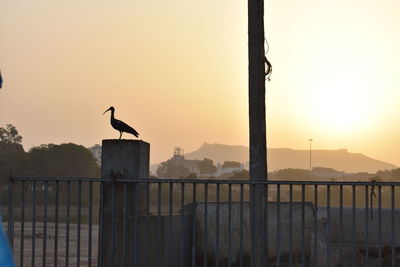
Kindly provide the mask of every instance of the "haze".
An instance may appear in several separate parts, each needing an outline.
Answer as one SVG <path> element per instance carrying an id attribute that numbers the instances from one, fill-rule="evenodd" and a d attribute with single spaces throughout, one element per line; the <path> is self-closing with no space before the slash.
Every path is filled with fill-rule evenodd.
<path id="1" fill-rule="evenodd" d="M 0 67 L 4 81 L 0 94 L 0 126 L 10 123 L 16 126 L 23 138 L 25 149 L 45 143 L 59 143 L 70 142 L 91 146 L 106 138 L 118 138 L 118 133 L 109 126 L 109 114 L 102 116 L 102 112 L 112 105 L 116 108 L 116 116 L 138 130 L 142 139 L 151 143 L 152 162 L 159 162 L 169 157 L 175 145 L 182 146 L 187 152 L 197 149 L 203 142 L 248 145 L 247 68 L 247 1 L 232 0 L 202 1 L 180 0 L 130 1 L 70 0 L 66 1 L 34 0 L 2 0 L 0 4 Z M 398 65 L 400 61 L 400 1 L 391 0 L 374 1 L 348 0 L 326 1 L 316 0 L 265 1 L 266 36 L 270 45 L 268 56 L 273 65 L 273 73 L 267 87 L 267 126 L 269 147 L 307 148 L 309 137 L 315 139 L 313 146 L 318 149 L 334 149 L 343 148 L 400 165 L 400 129 Z"/>

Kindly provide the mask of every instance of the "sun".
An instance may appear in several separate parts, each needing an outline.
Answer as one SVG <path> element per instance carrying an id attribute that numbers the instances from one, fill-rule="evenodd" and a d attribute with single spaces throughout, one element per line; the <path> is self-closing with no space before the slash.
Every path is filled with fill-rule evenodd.
<path id="1" fill-rule="evenodd" d="M 324 129 L 333 133 L 345 133 L 361 131 L 367 127 L 369 118 L 372 116 L 373 109 L 374 97 L 365 80 L 359 75 L 350 72 L 346 75 L 338 76 L 340 78 L 321 79 L 313 91 L 311 103 L 313 120 L 315 124 Z"/>

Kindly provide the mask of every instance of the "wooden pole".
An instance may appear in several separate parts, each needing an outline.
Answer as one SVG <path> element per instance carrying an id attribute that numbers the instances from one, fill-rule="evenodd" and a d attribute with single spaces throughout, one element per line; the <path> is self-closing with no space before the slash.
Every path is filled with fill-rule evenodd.
<path id="1" fill-rule="evenodd" d="M 265 52 L 264 47 L 264 0 L 248 0 L 248 45 L 249 67 L 249 119 L 250 153 L 250 179 L 256 181 L 267 180 L 266 138 L 265 99 L 265 65 L 264 56 Z M 252 258 L 255 267 L 262 266 L 265 262 L 268 249 L 267 247 L 265 226 L 266 194 L 265 186 L 259 185 L 255 185 L 251 191 L 251 238 L 254 252 Z"/>

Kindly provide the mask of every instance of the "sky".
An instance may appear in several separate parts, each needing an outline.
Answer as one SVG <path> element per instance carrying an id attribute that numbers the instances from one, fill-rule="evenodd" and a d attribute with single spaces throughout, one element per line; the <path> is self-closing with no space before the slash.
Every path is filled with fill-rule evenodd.
<path id="1" fill-rule="evenodd" d="M 38 0 L 1 0 L 0 5 L 0 68 L 4 82 L 0 94 L 0 127 L 10 123 L 16 126 L 22 136 L 25 149 L 42 144 L 71 142 L 88 146 L 101 143 L 101 139 L 118 138 L 119 134 L 109 124 L 110 114 L 101 115 L 110 105 L 116 108 L 116 117 L 134 127 L 140 134 L 140 138 L 151 144 L 151 159 L 153 163 L 165 160 L 171 155 L 175 146 L 180 146 L 187 152 L 197 149 L 205 142 L 248 146 L 247 0 L 160 0 L 148 1 L 126 0 L 70 0 L 66 1 Z M 308 149 L 308 139 L 313 138 L 314 149 L 333 149 L 346 148 L 351 152 L 362 153 L 400 166 L 400 92 L 399 88 L 400 36 L 400 2 L 396 0 L 373 1 L 369 0 L 267 0 L 265 4 L 265 30 L 269 45 L 268 57 L 273 66 L 271 81 L 267 83 L 267 147 L 287 147 L 297 149 Z"/>

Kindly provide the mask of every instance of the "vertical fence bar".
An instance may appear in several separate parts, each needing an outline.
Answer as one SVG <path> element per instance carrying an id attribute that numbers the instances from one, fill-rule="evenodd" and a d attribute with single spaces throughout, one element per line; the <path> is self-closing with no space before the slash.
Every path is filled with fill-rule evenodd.
<path id="1" fill-rule="evenodd" d="M 48 197 L 48 181 L 45 181 L 44 195 L 44 199 L 43 220 L 43 234 L 42 261 L 42 266 L 45 267 L 46 265 L 46 260 L 47 242 L 47 221 Z"/>
<path id="2" fill-rule="evenodd" d="M 392 267 L 395 267 L 396 262 L 394 261 L 396 260 L 395 245 L 396 240 L 395 239 L 395 216 L 395 188 L 393 184 L 391 187 L 391 234 L 391 248 L 392 254 L 391 252 L 392 258 Z"/>
<path id="3" fill-rule="evenodd" d="M 163 184 L 159 183 L 158 182 L 157 191 L 157 216 L 158 232 L 158 236 L 162 237 L 161 220 L 161 185 Z M 162 263 L 163 257 L 161 256 L 165 256 L 164 252 L 165 251 L 161 249 L 164 247 L 165 243 L 164 244 L 160 244 L 158 247 L 158 256 L 159 254 L 158 261 L 158 265 L 162 267 Z"/>
<path id="4" fill-rule="evenodd" d="M 93 183 L 91 180 L 89 183 L 89 223 L 88 245 L 88 267 L 91 267 L 92 265 L 92 230 L 93 224 L 92 220 L 93 212 Z"/>
<path id="5" fill-rule="evenodd" d="M 159 237 L 161 237 L 163 236 L 162 231 L 162 226 L 161 207 L 161 200 L 162 194 L 161 196 L 162 189 L 162 185 L 159 181 L 158 185 L 157 194 L 157 213 L 158 229 Z M 162 266 L 163 256 L 165 255 L 163 250 L 161 249 L 164 247 L 165 243 L 158 245 L 158 252 L 159 258 L 158 263 L 160 267 Z"/>
<path id="6" fill-rule="evenodd" d="M 280 209 L 281 211 L 280 202 L 281 202 L 280 197 L 280 184 L 277 184 L 276 188 L 277 190 L 276 209 L 277 217 L 277 227 L 276 251 L 276 265 L 279 266 L 280 266 L 280 245 L 281 239 L 280 241 L 281 236 L 280 219 Z"/>
<path id="7" fill-rule="evenodd" d="M 378 187 L 378 255 L 380 267 L 382 264 L 382 187 L 380 184 Z"/>
<path id="8" fill-rule="evenodd" d="M 293 186 L 291 183 L 289 186 L 289 266 L 293 266 Z"/>
<path id="9" fill-rule="evenodd" d="M 251 267 L 255 267 L 255 262 L 256 252 L 255 254 L 256 249 L 255 236 L 256 236 L 255 225 L 255 201 L 252 201 L 250 196 L 250 215 L 251 216 L 249 217 L 254 216 L 253 219 L 250 218 L 251 226 L 251 236 L 252 234 L 251 243 Z M 251 196 L 254 196 L 255 190 L 255 183 L 251 183 L 250 185 L 249 183 L 250 189 L 250 195 Z"/>
<path id="10" fill-rule="evenodd" d="M 54 245 L 54 267 L 57 267 L 58 265 L 58 244 L 59 226 L 59 185 L 59 181 L 56 181 L 55 204 L 55 220 Z"/>
<path id="11" fill-rule="evenodd" d="M 69 181 L 67 181 L 67 214 L 66 237 L 66 244 L 65 251 L 66 249 L 65 258 L 66 258 L 65 265 L 67 267 L 69 266 L 69 239 L 70 221 L 70 206 L 71 188 L 71 182 Z"/>
<path id="12" fill-rule="evenodd" d="M 216 253 L 215 260 L 215 266 L 218 267 L 219 267 L 219 232 L 220 228 L 219 226 L 220 220 L 219 222 L 220 212 L 220 185 L 219 183 L 215 186 L 217 186 L 216 199 L 216 250 L 215 255 Z"/>
<path id="13" fill-rule="evenodd" d="M 304 267 L 306 263 L 305 262 L 305 186 L 306 185 L 302 184 L 302 190 L 301 194 L 302 198 L 301 203 L 301 255 L 302 267 Z"/>
<path id="14" fill-rule="evenodd" d="M 112 200 L 111 198 L 112 203 L 111 222 L 111 263 L 108 263 L 112 266 L 114 266 L 115 262 L 115 255 L 116 237 L 116 232 L 115 234 L 116 229 L 115 224 L 116 226 L 115 220 L 116 220 L 115 216 L 116 206 L 116 183 L 114 180 L 112 183 Z"/>
<path id="15" fill-rule="evenodd" d="M 353 266 L 356 266 L 356 226 L 356 189 L 355 185 L 352 185 L 352 244 L 353 248 L 352 253 Z"/>
<path id="16" fill-rule="evenodd" d="M 102 261 L 103 257 L 103 229 L 104 205 L 104 201 L 102 195 L 103 197 L 104 186 L 103 181 L 100 180 L 100 196 L 99 214 L 99 218 L 98 245 L 98 267 L 104 267 L 103 260 Z M 135 251 L 133 251 L 133 253 L 134 255 Z"/>
<path id="17" fill-rule="evenodd" d="M 78 183 L 78 216 L 77 235 L 77 267 L 81 266 L 80 265 L 80 254 L 81 248 L 80 250 L 81 244 L 81 218 L 82 200 L 82 183 L 80 180 Z"/>
<path id="18" fill-rule="evenodd" d="M 228 267 L 231 267 L 231 263 L 232 247 L 232 185 L 230 182 L 228 185 Z"/>
<path id="19" fill-rule="evenodd" d="M 167 238 L 168 249 L 169 253 L 168 254 L 167 266 L 171 266 L 170 263 L 171 249 L 172 228 L 172 223 L 173 205 L 173 183 L 170 183 L 169 186 L 169 223 L 168 240 Z"/>
<path id="20" fill-rule="evenodd" d="M 194 183 L 193 184 L 193 196 L 192 194 L 193 199 L 192 212 L 193 217 L 192 222 L 192 267 L 195 267 L 196 265 L 196 185 L 198 184 Z"/>
<path id="21" fill-rule="evenodd" d="M 318 230 L 317 232 L 318 216 L 318 185 L 314 185 L 314 204 L 315 208 L 314 215 L 314 244 L 313 242 L 314 248 L 314 260 L 316 261 L 315 264 L 318 264 L 318 251 L 317 236 Z"/>
<path id="22" fill-rule="evenodd" d="M 208 249 L 208 209 L 208 183 L 205 183 L 204 198 L 204 256 L 203 254 L 204 260 L 204 266 L 207 267 L 208 261 L 207 249 Z"/>
<path id="23" fill-rule="evenodd" d="M 150 183 L 148 182 L 146 182 L 146 213 L 145 211 L 146 221 L 148 226 L 150 225 Z M 150 233 L 149 228 L 150 227 L 146 227 L 146 235 L 147 237 L 145 243 L 146 241 L 146 247 L 147 251 L 150 251 Z M 150 259 L 151 258 L 147 257 L 147 266 L 151 265 L 150 264 Z"/>
<path id="24" fill-rule="evenodd" d="M 36 227 L 36 181 L 33 181 L 33 185 L 32 192 L 33 196 L 32 197 L 32 236 L 32 251 L 31 266 L 34 267 L 35 265 L 35 249 L 36 245 L 35 245 Z"/>
<path id="25" fill-rule="evenodd" d="M 240 184 L 240 267 L 243 267 L 244 264 L 243 259 L 243 184 Z"/>
<path id="26" fill-rule="evenodd" d="M 368 266 L 368 258 L 369 240 L 369 227 L 368 222 L 369 216 L 368 211 L 369 213 L 368 200 L 368 185 L 365 185 L 365 265 Z"/>
<path id="27" fill-rule="evenodd" d="M 181 183 L 181 238 L 180 243 L 181 241 L 180 252 L 180 266 L 183 267 L 184 267 L 184 245 L 185 235 L 184 237 L 185 231 L 185 226 L 184 221 L 185 223 L 184 215 L 185 217 L 184 204 L 185 183 Z"/>
<path id="28" fill-rule="evenodd" d="M 21 228 L 20 247 L 20 266 L 24 266 L 24 238 L 25 232 L 24 234 L 25 226 L 25 181 L 22 181 L 22 194 L 21 199 L 22 197 L 21 216 Z"/>
<path id="29" fill-rule="evenodd" d="M 332 264 L 331 263 L 330 257 L 331 259 L 330 250 L 330 230 L 331 232 L 330 226 L 331 220 L 330 201 L 330 186 L 328 183 L 327 188 L 327 193 L 326 197 L 327 205 L 327 216 L 326 241 L 327 252 L 326 253 L 326 263 L 328 267 Z"/>
<path id="30" fill-rule="evenodd" d="M 138 258 L 137 254 L 138 250 L 138 243 L 137 245 L 138 239 L 138 235 L 137 231 L 138 225 L 139 207 L 138 204 L 139 196 L 138 198 L 139 192 L 138 194 L 139 189 L 137 187 L 137 183 L 133 183 L 133 185 L 132 192 L 134 201 L 133 206 L 134 225 L 133 238 L 133 250 L 132 254 L 133 260 L 132 259 L 133 265 L 135 267 L 136 267 L 139 265 L 137 264 Z"/>
<path id="31" fill-rule="evenodd" d="M 122 261 L 123 267 L 126 267 L 127 261 L 126 247 L 127 245 L 127 233 L 128 221 L 127 223 L 128 217 L 128 210 L 127 203 L 128 205 L 127 194 L 127 184 L 125 183 L 123 183 L 123 226 L 122 233 L 123 231 L 122 242 L 123 242 L 122 247 L 122 257 L 123 263 Z"/>
<path id="32" fill-rule="evenodd" d="M 13 200 L 14 198 L 13 194 L 14 188 L 14 180 L 10 178 L 10 180 L 8 184 L 8 236 L 10 244 L 11 250 L 12 251 L 13 251 L 14 245 L 14 204 Z"/>
<path id="33" fill-rule="evenodd" d="M 343 219 L 343 185 L 340 185 L 340 197 L 339 195 L 340 201 L 339 215 L 340 233 L 340 244 L 339 249 L 340 251 L 339 256 L 340 254 L 341 263 L 343 260 L 343 240 L 344 236 Z"/>

